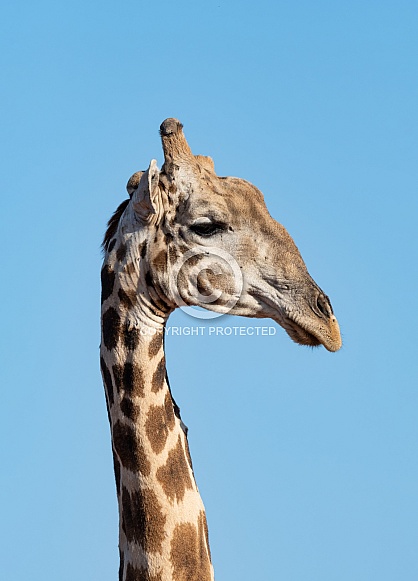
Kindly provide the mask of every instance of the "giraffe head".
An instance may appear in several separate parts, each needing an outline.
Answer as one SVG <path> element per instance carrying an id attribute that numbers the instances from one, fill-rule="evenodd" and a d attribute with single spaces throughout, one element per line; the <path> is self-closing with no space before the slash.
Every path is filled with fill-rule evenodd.
<path id="1" fill-rule="evenodd" d="M 322 344 L 330 351 L 338 350 L 342 343 L 337 321 L 328 298 L 311 277 L 293 240 L 284 227 L 271 217 L 266 207 L 262 193 L 250 183 L 242 179 L 217 176 L 211 158 L 193 155 L 184 136 L 181 123 L 175 119 L 166 119 L 160 127 L 165 162 L 160 172 L 154 159 L 147 171 L 134 174 L 126 186 L 131 197 L 121 217 L 117 233 L 130 248 L 130 255 L 141 255 L 144 264 L 146 287 L 154 303 L 167 306 L 167 311 L 183 305 L 196 305 L 220 313 L 227 313 L 260 318 L 271 318 L 283 327 L 292 339 L 299 344 L 314 346 Z M 146 239 L 146 249 L 138 243 Z"/>

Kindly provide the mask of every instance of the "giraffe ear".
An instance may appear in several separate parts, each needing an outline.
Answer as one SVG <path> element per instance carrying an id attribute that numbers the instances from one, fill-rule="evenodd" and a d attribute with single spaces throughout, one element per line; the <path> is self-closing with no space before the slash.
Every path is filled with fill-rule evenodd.
<path id="1" fill-rule="evenodd" d="M 143 172 L 140 177 L 138 184 L 135 190 L 132 194 L 133 206 L 135 212 L 140 219 L 144 221 L 148 221 L 151 215 L 156 214 L 159 177 L 160 173 L 156 164 L 156 160 L 152 160 L 147 171 Z"/>

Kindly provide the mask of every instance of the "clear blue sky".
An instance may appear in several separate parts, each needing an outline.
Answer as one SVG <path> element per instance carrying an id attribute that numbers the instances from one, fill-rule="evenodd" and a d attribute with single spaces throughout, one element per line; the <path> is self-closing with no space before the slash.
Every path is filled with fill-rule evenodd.
<path id="1" fill-rule="evenodd" d="M 2 285 L 1 386 L 2 392 L 0 549 L 1 577 L 8 580 L 113 581 L 117 579 L 117 515 L 108 426 L 98 361 L 100 243 L 107 219 L 125 195 L 125 183 L 133 172 L 147 167 L 151 157 L 163 162 L 158 127 L 165 117 L 179 117 L 194 152 L 213 156 L 218 174 L 245 177 L 263 190 L 271 214 L 286 226 L 297 243 L 313 277 L 330 296 L 344 335 L 344 348 L 336 354 L 296 346 L 279 327 L 272 337 L 167 337 L 169 378 L 190 433 L 190 442 L 198 483 L 206 506 L 217 581 L 410 581 L 418 579 L 418 416 L 417 346 L 418 66 L 417 3 L 412 1 L 328 1 L 104 2 L 13 1 L 1 7 L 1 153 Z M 190 318 L 178 312 L 169 324 L 190 325 Z M 248 325 L 252 320 L 223 319 L 221 325 Z"/>

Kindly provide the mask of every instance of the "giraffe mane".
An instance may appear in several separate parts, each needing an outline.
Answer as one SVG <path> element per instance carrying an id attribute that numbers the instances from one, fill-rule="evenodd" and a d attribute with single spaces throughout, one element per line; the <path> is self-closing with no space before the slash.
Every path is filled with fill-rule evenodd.
<path id="1" fill-rule="evenodd" d="M 121 203 L 113 214 L 108 222 L 107 227 L 104 238 L 102 243 L 102 247 L 104 251 L 108 250 L 110 242 L 116 233 L 120 219 L 128 204 L 131 199 L 126 199 Z"/>

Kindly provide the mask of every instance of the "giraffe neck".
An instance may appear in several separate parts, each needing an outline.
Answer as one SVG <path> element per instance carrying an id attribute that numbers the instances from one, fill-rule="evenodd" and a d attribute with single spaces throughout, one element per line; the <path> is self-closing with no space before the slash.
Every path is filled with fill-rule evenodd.
<path id="1" fill-rule="evenodd" d="M 119 510 L 119 538 L 120 560 L 119 579 L 123 581 L 145 580 L 152 581 L 212 581 L 213 577 L 204 507 L 195 482 L 186 437 L 167 382 L 164 349 L 164 335 L 165 321 L 163 317 L 151 316 L 138 306 L 134 318 L 128 304 L 135 299 L 123 287 L 124 280 L 109 265 L 105 265 L 106 273 L 102 275 L 103 289 L 101 365 L 111 429 L 115 476 Z M 110 278 L 113 286 L 111 293 L 105 278 Z"/>

